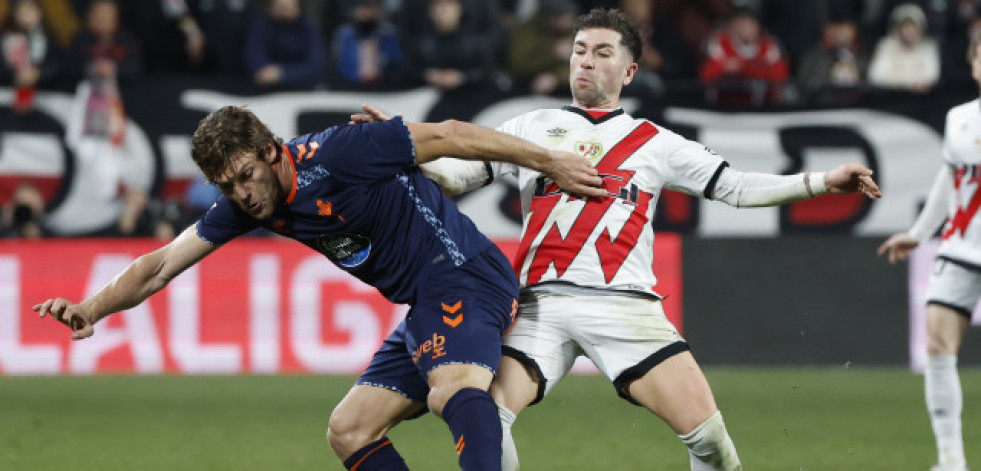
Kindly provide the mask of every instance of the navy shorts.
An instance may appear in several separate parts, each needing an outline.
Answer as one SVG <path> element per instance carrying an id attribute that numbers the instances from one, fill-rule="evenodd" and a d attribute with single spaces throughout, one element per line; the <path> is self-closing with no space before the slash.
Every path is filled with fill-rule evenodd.
<path id="1" fill-rule="evenodd" d="M 436 273 L 429 274 L 406 318 L 384 342 L 357 383 L 385 388 L 399 393 L 416 402 L 425 402 L 429 389 L 426 379 L 430 371 L 439 366 L 449 364 L 470 364 L 482 366 L 495 373 L 500 363 L 501 351 L 501 338 L 513 321 L 517 310 L 518 282 L 506 257 L 495 247 L 491 247 L 460 266 Z"/>

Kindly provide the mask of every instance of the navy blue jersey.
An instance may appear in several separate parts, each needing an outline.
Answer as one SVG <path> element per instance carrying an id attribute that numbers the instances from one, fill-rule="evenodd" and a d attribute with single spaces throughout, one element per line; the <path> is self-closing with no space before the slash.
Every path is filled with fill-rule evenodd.
<path id="1" fill-rule="evenodd" d="M 492 244 L 437 186 L 417 168 L 410 133 L 400 117 L 383 122 L 338 126 L 296 138 L 284 145 L 286 156 L 294 166 L 294 183 L 287 199 L 267 220 L 254 219 L 223 195 L 197 224 L 198 235 L 211 244 L 220 245 L 257 227 L 263 227 L 299 241 L 323 254 L 342 269 L 376 288 L 392 302 L 415 304 L 418 286 L 425 283 L 432 270 L 448 270 L 460 266 Z"/>

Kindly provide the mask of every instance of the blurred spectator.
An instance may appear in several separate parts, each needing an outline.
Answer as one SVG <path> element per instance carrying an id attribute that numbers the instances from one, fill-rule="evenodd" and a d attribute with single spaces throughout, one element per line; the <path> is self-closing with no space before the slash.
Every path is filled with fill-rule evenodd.
<path id="1" fill-rule="evenodd" d="M 519 86 L 528 88 L 532 93 L 546 95 L 551 94 L 560 88 L 568 92 L 568 81 L 573 43 L 572 25 L 577 14 L 577 5 L 571 0 L 542 0 L 538 10 L 534 15 L 517 25 L 510 34 L 509 57 L 509 72 L 511 77 Z"/>
<path id="2" fill-rule="evenodd" d="M 14 0 L 12 11 L 3 25 L 1 38 L 3 58 L 0 62 L 0 83 L 13 86 L 15 90 L 12 108 L 20 113 L 33 109 L 33 99 L 36 87 L 48 86 L 56 81 L 62 69 L 62 52 L 56 43 L 51 39 L 42 23 L 43 13 L 37 0 Z"/>
<path id="3" fill-rule="evenodd" d="M 654 44 L 665 57 L 665 68 L 662 74 L 665 78 L 682 78 L 695 80 L 698 76 L 698 66 L 703 54 L 704 45 L 720 24 L 732 15 L 732 0 L 656 0 Z"/>
<path id="4" fill-rule="evenodd" d="M 878 87 L 922 92 L 928 90 L 938 82 L 940 71 L 940 58 L 937 44 L 925 35 L 927 25 L 924 13 L 918 6 L 911 4 L 903 4 L 895 8 L 890 16 L 892 27 L 889 34 L 878 42 L 869 69 L 869 83 Z"/>
<path id="5" fill-rule="evenodd" d="M 320 82 L 324 73 L 327 58 L 323 39 L 319 30 L 302 12 L 299 0 L 268 0 L 266 11 L 255 19 L 247 34 L 243 58 L 247 70 L 256 84 L 262 86 L 311 87 Z"/>
<path id="6" fill-rule="evenodd" d="M 731 104 L 745 104 L 760 105 L 768 102 L 772 103 L 779 100 L 783 85 L 789 76 L 789 66 L 777 40 L 763 31 L 752 10 L 741 8 L 736 10 L 726 26 L 711 37 L 707 43 L 706 49 L 707 57 L 700 68 L 700 78 L 707 86 L 707 97 L 712 102 Z"/>
<path id="7" fill-rule="evenodd" d="M 407 55 L 411 80 L 447 90 L 485 86 L 496 83 L 496 57 L 504 37 L 499 21 L 500 15 L 496 0 L 403 0 L 399 27 L 402 46 Z"/>
<path id="8" fill-rule="evenodd" d="M 244 74 L 242 47 L 249 27 L 260 9 L 262 0 L 194 0 L 189 5 L 206 38 L 205 51 L 206 62 L 204 66 L 205 70 L 222 75 L 240 77 Z"/>
<path id="9" fill-rule="evenodd" d="M 147 71 L 152 72 L 184 72 L 200 68 L 204 64 L 206 37 L 185 0 L 145 0 L 138 2 L 124 2 L 120 4 L 120 12 L 122 23 L 137 34 L 147 61 Z"/>
<path id="10" fill-rule="evenodd" d="M 0 236 L 36 239 L 50 235 L 43 222 L 45 208 L 43 197 L 37 187 L 28 183 L 21 183 L 15 190 L 11 199 L 0 210 L 0 225 L 1 229 Z"/>
<path id="11" fill-rule="evenodd" d="M 822 34 L 822 25 L 827 17 L 828 0 L 761 0 L 759 4 L 759 19 L 763 28 L 778 39 L 784 51 L 791 70 L 796 70 L 799 66 L 804 55 L 821 42 Z"/>
<path id="12" fill-rule="evenodd" d="M 77 12 L 82 11 L 75 8 L 70 0 L 39 0 L 39 4 L 43 13 L 43 19 L 47 32 L 60 49 L 67 49 L 78 32 L 80 23 Z M 15 0 L 0 0 L 0 23 L 6 21 L 11 13 Z"/>
<path id="13" fill-rule="evenodd" d="M 951 16 L 946 33 L 946 42 L 939 48 L 941 52 L 941 81 L 947 84 L 974 86 L 970 65 L 964 59 L 968 54 L 968 45 L 972 37 L 976 37 L 981 31 L 981 0 L 958 0 L 952 8 Z"/>
<path id="14" fill-rule="evenodd" d="M 394 25 L 384 20 L 384 12 L 379 0 L 357 0 L 349 15 L 349 21 L 338 28 L 332 43 L 336 72 L 346 84 L 392 86 L 400 80 L 405 58 L 399 43 L 398 32 Z"/>
<path id="15" fill-rule="evenodd" d="M 868 52 L 860 45 L 856 21 L 848 17 L 836 17 L 829 20 L 824 27 L 822 42 L 804 57 L 798 74 L 799 82 L 804 93 L 813 100 L 820 103 L 846 104 L 858 101 L 860 90 L 865 82 L 868 63 Z"/>
<path id="16" fill-rule="evenodd" d="M 140 46 L 134 35 L 120 25 L 118 5 L 115 0 L 91 0 L 86 18 L 86 28 L 74 40 L 69 52 L 68 63 L 72 75 L 76 80 L 93 76 L 113 81 L 127 81 L 137 78 L 142 74 L 143 58 Z"/>
<path id="17" fill-rule="evenodd" d="M 624 93 L 633 94 L 659 96 L 664 92 L 664 84 L 658 73 L 664 64 L 664 59 L 660 52 L 653 44 L 654 30 L 654 2 L 647 0 L 619 0 L 619 6 L 629 20 L 636 26 L 641 37 L 642 45 L 642 56 L 636 59 L 639 67 L 632 82 L 624 88 Z"/>
<path id="18" fill-rule="evenodd" d="M 149 176 L 127 174 L 129 155 L 125 112 L 119 90 L 119 81 L 126 79 L 132 80 L 141 75 L 142 57 L 137 40 L 120 25 L 118 6 L 115 0 L 91 0 L 86 20 L 86 30 L 77 37 L 72 48 L 72 55 L 77 73 L 84 74 L 77 88 L 73 112 L 68 125 L 67 142 L 82 164 L 76 171 L 88 174 L 98 185 L 90 190 L 93 196 L 92 204 L 109 204 L 121 196 L 121 209 L 114 229 L 109 235 L 135 235 L 138 220 L 148 200 Z"/>

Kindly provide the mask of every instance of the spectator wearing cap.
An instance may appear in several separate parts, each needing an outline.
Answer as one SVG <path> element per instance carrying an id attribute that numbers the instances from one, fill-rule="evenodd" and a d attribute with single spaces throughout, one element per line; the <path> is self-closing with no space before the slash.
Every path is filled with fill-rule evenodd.
<path id="1" fill-rule="evenodd" d="M 535 14 L 517 25 L 510 34 L 509 53 L 509 74 L 518 86 L 522 88 L 527 87 L 533 94 L 548 95 L 559 89 L 568 90 L 569 62 L 572 53 L 573 39 L 572 27 L 578 10 L 576 4 L 571 0 L 542 0 Z"/>
<path id="2" fill-rule="evenodd" d="M 940 59 L 939 48 L 934 40 L 926 36 L 927 23 L 923 10 L 914 4 L 903 4 L 896 7 L 890 15 L 891 31 L 878 42 L 869 67 L 869 81 L 871 85 L 882 88 L 907 90 L 917 92 L 927 91 L 936 84 L 940 76 Z"/>

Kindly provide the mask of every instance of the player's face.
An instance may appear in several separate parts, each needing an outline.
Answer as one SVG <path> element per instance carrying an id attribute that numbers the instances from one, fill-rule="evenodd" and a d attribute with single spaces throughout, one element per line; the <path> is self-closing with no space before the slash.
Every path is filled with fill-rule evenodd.
<path id="1" fill-rule="evenodd" d="M 270 217 L 273 213 L 283 192 L 274 167 L 268 162 L 269 158 L 259 160 L 253 152 L 241 152 L 232 158 L 228 171 L 220 178 L 215 181 L 225 196 L 229 198 L 251 216 L 258 219 L 264 219 Z"/>
<path id="2" fill-rule="evenodd" d="M 972 77 L 980 87 L 981 85 L 981 44 L 978 44 L 975 49 L 971 62 Z"/>
<path id="3" fill-rule="evenodd" d="M 638 66 L 633 61 L 630 53 L 621 43 L 621 33 L 612 30 L 600 28 L 579 30 L 574 40 L 573 50 L 570 60 L 570 83 L 575 104 L 584 108 L 601 108 L 608 109 L 618 107 L 622 87 L 630 83 Z"/>

